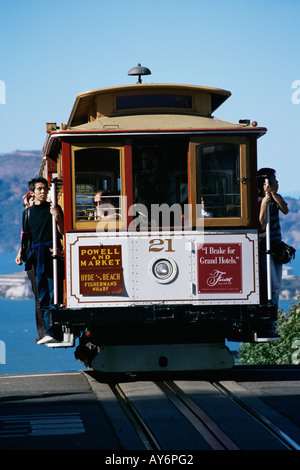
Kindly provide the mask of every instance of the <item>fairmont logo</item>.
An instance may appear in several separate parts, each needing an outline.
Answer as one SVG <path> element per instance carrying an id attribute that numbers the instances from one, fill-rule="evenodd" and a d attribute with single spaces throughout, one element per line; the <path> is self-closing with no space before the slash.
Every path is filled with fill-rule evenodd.
<path id="1" fill-rule="evenodd" d="M 216 269 L 211 273 L 206 282 L 208 286 L 213 287 L 211 286 L 216 286 L 217 284 L 230 285 L 232 281 L 233 277 L 223 277 L 226 276 L 226 272 L 223 272 Z"/>

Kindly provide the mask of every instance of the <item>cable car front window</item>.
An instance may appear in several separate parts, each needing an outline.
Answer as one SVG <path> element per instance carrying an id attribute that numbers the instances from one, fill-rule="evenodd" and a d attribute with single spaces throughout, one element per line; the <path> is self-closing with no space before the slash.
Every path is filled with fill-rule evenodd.
<path id="1" fill-rule="evenodd" d="M 197 147 L 196 161 L 197 169 L 197 204 L 202 204 L 202 217 L 216 218 L 237 217 L 241 217 L 241 206 L 240 183 L 239 179 L 240 173 L 239 145 L 229 144 L 211 144 L 209 145 L 201 145 Z"/>
<path id="2" fill-rule="evenodd" d="M 146 143 L 137 141 L 133 148 L 133 192 L 134 202 L 141 226 L 143 221 L 145 226 L 181 229 L 182 227 L 182 216 L 184 208 L 184 204 L 188 204 L 188 188 L 187 165 L 188 143 L 187 139 L 181 139 L 171 140 L 167 138 Z"/>
<path id="3" fill-rule="evenodd" d="M 100 148 L 84 148 L 74 151 L 75 175 L 75 201 L 76 221 L 98 221 L 108 215 L 112 216 L 112 210 L 115 215 L 115 220 L 121 218 L 121 190 L 120 167 L 120 150 L 113 148 Z"/>

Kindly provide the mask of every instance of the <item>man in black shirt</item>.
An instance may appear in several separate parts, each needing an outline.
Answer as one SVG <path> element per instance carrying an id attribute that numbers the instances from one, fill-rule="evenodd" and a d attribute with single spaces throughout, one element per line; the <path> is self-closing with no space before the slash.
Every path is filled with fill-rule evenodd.
<path id="1" fill-rule="evenodd" d="M 25 264 L 25 269 L 29 269 L 34 263 L 36 281 L 40 306 L 42 312 L 44 316 L 46 335 L 36 343 L 38 344 L 44 344 L 55 341 L 53 331 L 50 320 L 50 309 L 53 304 L 53 294 L 54 290 L 53 281 L 52 239 L 52 216 L 54 216 L 56 221 L 57 227 L 60 235 L 63 235 L 63 216 L 60 207 L 54 206 L 47 201 L 48 193 L 48 184 L 46 179 L 40 177 L 32 180 L 28 183 L 29 187 L 34 188 L 33 193 L 35 200 L 35 204 L 29 209 L 26 226 L 23 219 L 23 231 L 29 233 L 32 243 L 31 248 L 31 252 Z"/>

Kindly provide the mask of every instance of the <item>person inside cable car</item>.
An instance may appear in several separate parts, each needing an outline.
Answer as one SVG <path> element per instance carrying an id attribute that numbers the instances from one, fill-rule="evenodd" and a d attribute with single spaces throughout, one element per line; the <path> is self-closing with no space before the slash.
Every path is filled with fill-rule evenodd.
<path id="1" fill-rule="evenodd" d="M 146 150 L 142 153 L 141 162 L 141 167 L 135 177 L 135 202 L 145 205 L 149 212 L 151 208 L 151 204 L 157 204 L 170 203 L 171 181 L 170 174 L 164 169 L 158 156 L 153 150 Z"/>
<path id="2" fill-rule="evenodd" d="M 95 207 L 94 211 L 90 211 L 88 215 L 88 220 L 100 220 L 100 206 L 102 201 L 101 198 L 103 191 L 100 191 L 95 194 L 93 202 Z"/>
<path id="3" fill-rule="evenodd" d="M 100 191 L 95 194 L 94 199 L 95 210 L 89 213 L 88 220 L 107 221 L 114 221 L 119 219 L 120 215 L 118 212 L 118 200 L 117 196 L 113 196 L 110 191 Z"/>

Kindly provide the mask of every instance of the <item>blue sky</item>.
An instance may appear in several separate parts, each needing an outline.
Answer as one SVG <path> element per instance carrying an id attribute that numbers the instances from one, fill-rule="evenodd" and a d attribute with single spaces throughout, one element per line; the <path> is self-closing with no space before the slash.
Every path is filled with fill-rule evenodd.
<path id="1" fill-rule="evenodd" d="M 46 121 L 66 122 L 77 94 L 90 89 L 135 83 L 135 78 L 127 75 L 128 70 L 139 62 L 151 69 L 153 75 L 144 78 L 144 82 L 169 83 L 184 83 L 222 88 L 232 91 L 232 96 L 214 113 L 216 117 L 234 122 L 246 118 L 268 128 L 268 133 L 258 141 L 259 166 L 271 166 L 276 168 L 282 194 L 300 196 L 299 124 L 300 120 L 300 63 L 299 59 L 300 19 L 300 2 L 296 0 L 279 1 L 275 0 L 209 0 L 116 0 L 112 1 L 94 0 L 70 0 L 45 2 L 40 0 L 0 0 L 0 154 L 17 150 L 40 150 L 45 140 L 45 125 Z"/>

